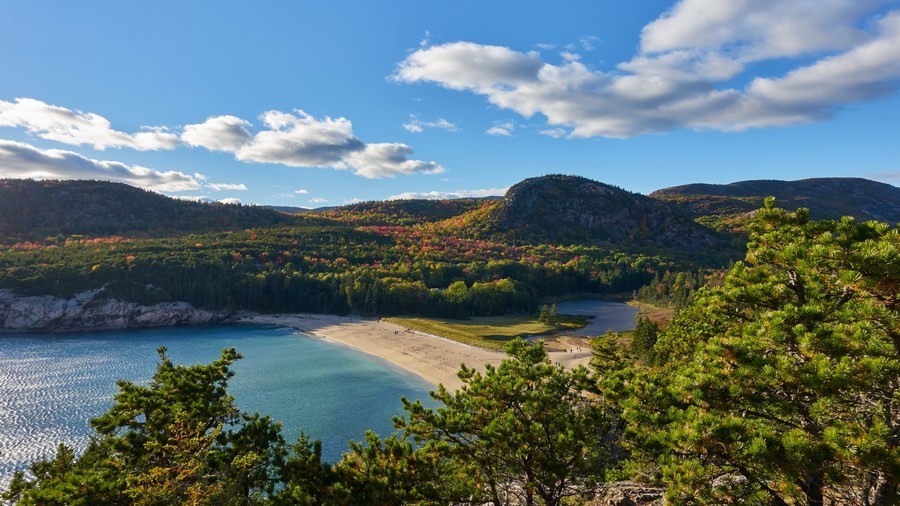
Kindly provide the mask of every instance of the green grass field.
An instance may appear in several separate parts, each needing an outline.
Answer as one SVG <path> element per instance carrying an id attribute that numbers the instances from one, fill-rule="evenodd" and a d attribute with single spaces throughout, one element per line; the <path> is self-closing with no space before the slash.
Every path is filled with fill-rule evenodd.
<path id="1" fill-rule="evenodd" d="M 560 316 L 558 325 L 550 325 L 539 322 L 537 316 L 508 316 L 475 317 L 465 320 L 438 318 L 412 317 L 390 317 L 383 320 L 423 332 L 455 340 L 459 342 L 484 348 L 502 350 L 507 342 L 519 336 L 529 336 L 549 334 L 562 330 L 568 330 L 580 328 L 588 322 L 582 318 L 566 316 Z"/>

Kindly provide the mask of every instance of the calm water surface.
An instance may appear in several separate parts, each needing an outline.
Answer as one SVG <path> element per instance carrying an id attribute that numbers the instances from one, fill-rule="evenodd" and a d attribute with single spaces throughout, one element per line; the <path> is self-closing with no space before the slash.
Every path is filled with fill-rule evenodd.
<path id="1" fill-rule="evenodd" d="M 384 435 L 391 434 L 391 417 L 402 413 L 401 396 L 426 401 L 431 385 L 380 360 L 338 345 L 303 336 L 290 329 L 240 325 L 232 326 L 137 330 L 63 335 L 0 335 L 0 488 L 7 483 L 13 471 L 38 458 L 52 455 L 58 442 L 66 442 L 82 449 L 87 444 L 90 430 L 86 419 L 106 412 L 116 391 L 115 380 L 147 381 L 157 365 L 156 347 L 165 345 L 176 364 L 207 363 L 219 357 L 222 348 L 234 346 L 245 357 L 232 365 L 236 373 L 228 385 L 240 409 L 270 415 L 284 424 L 283 433 L 289 443 L 294 442 L 301 429 L 314 438 L 322 439 L 324 459 L 337 461 L 350 439 L 361 440 L 367 428 Z"/>
<path id="2" fill-rule="evenodd" d="M 633 330 L 636 325 L 635 318 L 639 311 L 637 307 L 618 302 L 585 299 L 561 302 L 557 305 L 559 314 L 587 316 L 593 316 L 594 320 L 586 326 L 572 333 L 582 336 L 597 336 L 602 335 L 609 331 L 618 332 Z"/>

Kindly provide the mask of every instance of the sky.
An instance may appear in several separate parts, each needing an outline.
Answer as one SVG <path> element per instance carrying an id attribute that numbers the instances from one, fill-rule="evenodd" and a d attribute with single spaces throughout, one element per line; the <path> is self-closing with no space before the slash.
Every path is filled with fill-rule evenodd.
<path id="1" fill-rule="evenodd" d="M 497 1 L 493 0 L 274 1 L 34 2 L 0 1 L 0 177 L 120 181 L 180 198 L 298 207 L 331 206 L 369 200 L 499 195 L 524 178 L 553 174 L 576 174 L 639 193 L 694 182 L 725 183 L 750 179 L 801 179 L 815 177 L 862 177 L 900 185 L 900 1 L 862 0 Z"/>

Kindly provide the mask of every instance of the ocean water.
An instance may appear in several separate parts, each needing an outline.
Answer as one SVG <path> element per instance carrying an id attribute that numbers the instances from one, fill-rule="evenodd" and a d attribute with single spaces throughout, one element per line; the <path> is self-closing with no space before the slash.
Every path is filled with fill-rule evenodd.
<path id="1" fill-rule="evenodd" d="M 222 348 L 234 346 L 245 357 L 232 365 L 235 373 L 228 386 L 241 410 L 266 414 L 283 423 L 283 436 L 292 444 L 302 430 L 322 442 L 324 459 L 333 462 L 340 458 L 350 439 L 361 440 L 367 428 L 388 436 L 392 430 L 392 416 L 402 414 L 401 395 L 435 405 L 428 395 L 431 385 L 380 360 L 342 346 L 304 336 L 291 329 L 244 325 L 118 331 L 59 335 L 0 335 L 0 489 L 6 485 L 14 470 L 26 468 L 30 461 L 52 455 L 59 441 L 85 448 L 91 433 L 87 420 L 108 410 L 116 390 L 115 379 L 143 382 L 151 377 L 158 361 L 157 347 L 167 345 L 169 355 L 176 364 L 207 363 L 219 357 Z"/>

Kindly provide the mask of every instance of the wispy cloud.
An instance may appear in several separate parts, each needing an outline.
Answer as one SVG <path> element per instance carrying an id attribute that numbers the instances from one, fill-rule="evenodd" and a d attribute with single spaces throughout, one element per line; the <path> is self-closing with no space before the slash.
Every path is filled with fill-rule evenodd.
<path id="1" fill-rule="evenodd" d="M 328 201 L 327 199 L 319 197 L 315 197 L 308 200 L 308 202 L 312 204 L 316 204 L 327 203 Z"/>
<path id="2" fill-rule="evenodd" d="M 512 136 L 514 131 L 516 127 L 514 122 L 510 121 L 504 121 L 500 122 L 495 122 L 494 125 L 486 130 L 485 133 L 490 135 L 497 136 Z"/>
<path id="3" fill-rule="evenodd" d="M 431 82 L 453 90 L 465 91 L 485 96 L 492 105 L 530 117 L 540 113 L 551 127 L 569 129 L 568 137 L 627 137 L 682 128 L 732 131 L 815 122 L 831 117 L 841 105 L 870 101 L 897 91 L 900 80 L 900 10 L 883 11 L 889 0 L 761 0 L 750 2 L 711 0 L 683 0 L 642 30 L 639 53 L 610 72 L 596 70 L 571 57 L 558 66 L 544 61 L 537 52 L 519 52 L 506 47 L 456 42 L 418 49 L 401 61 L 392 78 L 402 82 Z M 750 64 L 777 59 L 795 66 L 780 76 L 755 76 L 747 72 L 760 67 Z M 724 84 L 738 76 L 748 85 L 737 88 Z M 587 37 L 578 44 L 584 51 L 597 40 Z"/>
<path id="4" fill-rule="evenodd" d="M 452 132 L 457 131 L 457 126 L 453 123 L 441 118 L 436 121 L 426 121 L 419 119 L 416 115 L 412 114 L 410 116 L 410 120 L 401 126 L 408 131 L 414 133 L 422 133 L 425 129 L 434 128 L 443 129 Z"/>
<path id="5" fill-rule="evenodd" d="M 115 161 L 90 159 L 74 152 L 54 149 L 44 150 L 25 143 L 4 140 L 0 140 L 0 177 L 44 179 L 88 179 L 114 181 L 163 192 L 195 191 L 205 186 L 205 177 L 199 174 L 191 175 L 176 171 L 159 171 L 136 165 L 129 165 Z"/>
<path id="6" fill-rule="evenodd" d="M 559 138 L 563 137 L 567 135 L 567 131 L 562 128 L 549 128 L 551 129 L 540 130 L 539 134 L 554 138 Z"/>
<path id="7" fill-rule="evenodd" d="M 501 196 L 505 194 L 509 187 L 504 188 L 494 188 L 450 191 L 406 192 L 388 197 L 388 200 L 411 200 L 415 199 L 442 200 L 460 198 L 485 197 L 494 196 Z"/>
<path id="8" fill-rule="evenodd" d="M 242 183 L 235 184 L 227 183 L 210 183 L 205 186 L 211 189 L 217 191 L 247 191 L 248 189 L 246 185 Z"/>
<path id="9" fill-rule="evenodd" d="M 298 195 L 305 195 L 309 193 L 309 191 L 305 189 L 301 188 L 294 191 L 293 194 Z"/>

